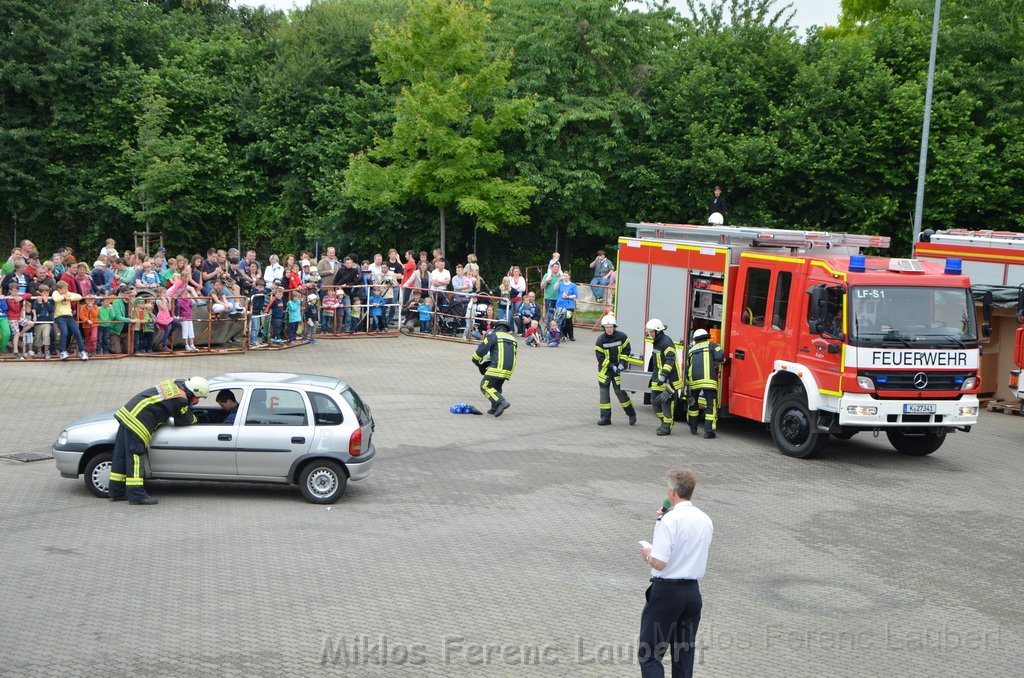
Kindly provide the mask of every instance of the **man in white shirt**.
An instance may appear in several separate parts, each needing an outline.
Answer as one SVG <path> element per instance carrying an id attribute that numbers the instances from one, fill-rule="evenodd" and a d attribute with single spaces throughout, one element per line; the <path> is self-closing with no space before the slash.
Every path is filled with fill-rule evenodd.
<path id="1" fill-rule="evenodd" d="M 655 526 L 653 544 L 641 547 L 641 555 L 651 567 L 651 584 L 646 593 L 647 602 L 642 612 L 638 656 L 642 677 L 647 678 L 664 678 L 662 659 L 666 651 L 671 648 L 672 678 L 692 677 L 696 633 L 700 621 L 702 602 L 698 581 L 706 572 L 708 553 L 713 534 L 712 520 L 689 501 L 696 483 L 695 473 L 688 469 L 673 469 L 666 473 L 670 509 L 660 516 Z"/>
<path id="2" fill-rule="evenodd" d="M 448 300 L 447 296 L 444 292 L 451 281 L 451 273 L 445 269 L 445 260 L 439 257 L 434 262 L 435 266 L 434 270 L 430 271 L 429 277 L 434 308 L 439 311 L 448 309 Z"/>

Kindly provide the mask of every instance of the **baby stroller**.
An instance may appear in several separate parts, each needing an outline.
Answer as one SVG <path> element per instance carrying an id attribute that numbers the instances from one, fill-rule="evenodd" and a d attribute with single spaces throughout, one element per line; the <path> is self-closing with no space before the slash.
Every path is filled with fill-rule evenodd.
<path id="1" fill-rule="evenodd" d="M 565 325 L 567 318 L 567 309 L 563 308 L 553 308 L 551 319 L 555 321 L 559 330 L 562 334 L 563 342 L 566 335 L 565 329 Z"/>
<path id="2" fill-rule="evenodd" d="M 443 311 L 437 315 L 438 331 L 439 334 L 449 336 L 457 336 L 464 330 L 467 305 L 466 300 L 456 300 L 446 306 Z"/>

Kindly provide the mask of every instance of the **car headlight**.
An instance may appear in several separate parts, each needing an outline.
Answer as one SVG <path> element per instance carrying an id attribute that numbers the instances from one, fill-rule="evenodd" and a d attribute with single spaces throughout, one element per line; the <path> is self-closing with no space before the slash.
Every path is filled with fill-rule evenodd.
<path id="1" fill-rule="evenodd" d="M 57 444 L 60 446 L 65 446 L 68 441 L 68 434 L 66 430 L 65 430 L 60 433 L 57 440 Z"/>
<path id="2" fill-rule="evenodd" d="M 857 383 L 859 388 L 866 390 L 875 390 L 875 386 L 873 381 L 871 378 L 863 376 L 857 376 Z"/>
<path id="3" fill-rule="evenodd" d="M 964 380 L 960 390 L 966 391 L 975 389 L 977 386 L 977 377 L 969 377 Z"/>

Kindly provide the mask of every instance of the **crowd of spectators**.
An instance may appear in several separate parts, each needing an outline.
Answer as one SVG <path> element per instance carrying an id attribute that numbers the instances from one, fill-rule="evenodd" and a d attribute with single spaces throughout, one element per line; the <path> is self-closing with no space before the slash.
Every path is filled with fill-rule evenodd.
<path id="1" fill-rule="evenodd" d="M 264 266 L 252 250 L 210 248 L 205 255 L 169 257 L 162 246 L 152 256 L 143 249 L 119 251 L 114 240 L 108 238 L 91 265 L 67 247 L 42 261 L 33 242 L 24 239 L 0 268 L 0 355 L 17 358 L 70 358 L 72 345 L 82 361 L 94 355 L 197 350 L 194 309 L 206 305 L 210 320 L 249 321 L 243 335 L 250 347 L 316 342 L 316 334 L 386 333 L 401 322 L 412 332 L 479 337 L 498 322 L 535 344 L 556 346 L 563 340 L 573 341 L 573 320 L 579 292 L 555 252 L 536 291 L 529 290 L 520 266 L 512 266 L 501 279 L 489 286 L 473 253 L 452 269 L 439 250 L 399 253 L 396 249 L 361 260 L 353 253 L 339 258 L 334 247 L 327 247 L 318 262 L 308 250 L 282 257 L 272 253 Z M 614 280 L 614 270 L 601 251 L 591 267 L 598 285 Z M 600 303 L 604 295 L 595 287 L 595 297 Z"/>

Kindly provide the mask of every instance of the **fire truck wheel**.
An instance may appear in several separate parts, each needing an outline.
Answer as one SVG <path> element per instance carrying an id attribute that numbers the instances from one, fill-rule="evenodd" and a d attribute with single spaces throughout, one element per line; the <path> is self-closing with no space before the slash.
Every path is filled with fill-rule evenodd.
<path id="1" fill-rule="evenodd" d="M 939 449 L 944 442 L 946 435 L 945 429 L 941 429 L 937 432 L 930 431 L 917 433 L 912 427 L 902 429 L 888 429 L 886 433 L 888 440 L 899 453 L 911 456 L 922 456 L 930 454 Z"/>
<path id="2" fill-rule="evenodd" d="M 828 434 L 817 430 L 816 414 L 810 411 L 803 397 L 797 394 L 792 394 L 783 398 L 774 409 L 771 420 L 770 429 L 773 440 L 784 455 L 801 459 L 815 456 L 824 448 L 828 440 Z"/>

